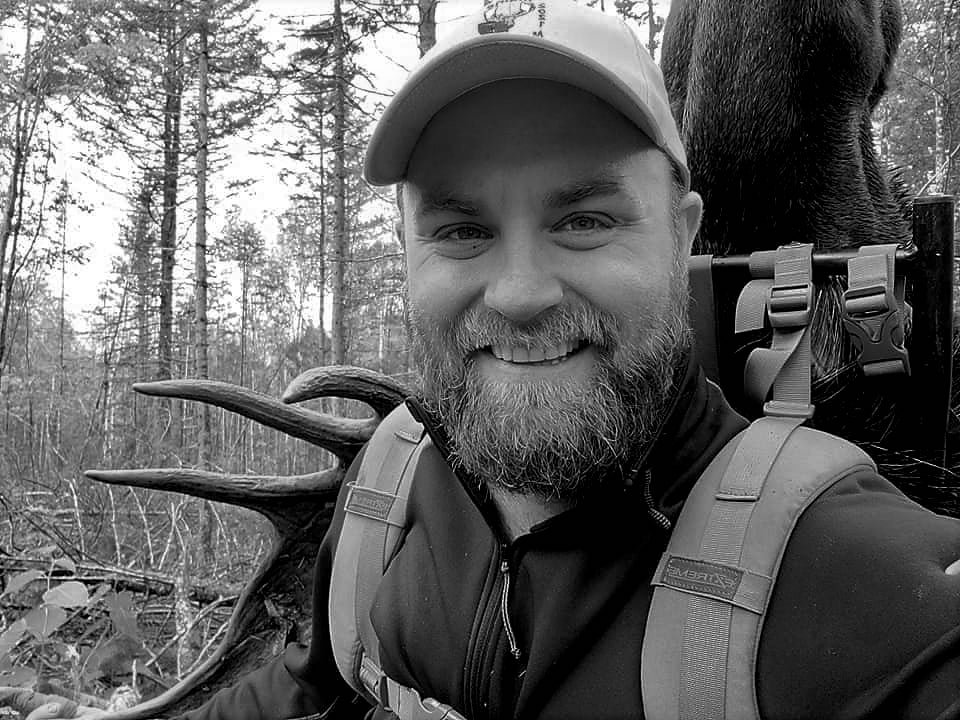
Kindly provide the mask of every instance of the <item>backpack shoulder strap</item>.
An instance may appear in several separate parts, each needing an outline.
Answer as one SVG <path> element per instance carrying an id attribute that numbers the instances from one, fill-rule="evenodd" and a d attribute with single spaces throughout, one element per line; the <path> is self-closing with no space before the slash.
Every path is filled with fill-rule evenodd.
<path id="1" fill-rule="evenodd" d="M 328 615 L 332 648 L 340 674 L 354 690 L 378 702 L 382 701 L 379 643 L 370 621 L 370 612 L 377 587 L 407 523 L 406 504 L 418 457 L 425 444 L 424 427 L 414 419 L 405 405 L 401 404 L 382 420 L 368 443 L 355 480 L 348 489 L 343 526 L 335 552 L 329 592 Z"/>
<path id="2" fill-rule="evenodd" d="M 801 426 L 802 418 L 765 417 L 756 421 L 733 440 L 716 456 L 697 482 L 685 504 L 652 581 L 655 586 L 642 647 L 641 680 L 645 716 L 650 720 L 676 720 L 680 718 L 759 718 L 755 684 L 755 667 L 760 634 L 767 605 L 789 537 L 801 513 L 824 491 L 851 472 L 876 466 L 861 449 L 837 437 Z"/>

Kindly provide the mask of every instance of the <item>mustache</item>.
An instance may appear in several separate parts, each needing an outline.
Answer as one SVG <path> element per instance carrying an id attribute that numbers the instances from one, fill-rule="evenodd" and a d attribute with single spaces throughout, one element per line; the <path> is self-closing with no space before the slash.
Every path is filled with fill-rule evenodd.
<path id="1" fill-rule="evenodd" d="M 613 347 L 619 332 L 619 323 L 613 316 L 583 303 L 558 306 L 526 323 L 518 324 L 489 309 L 476 306 L 466 310 L 455 322 L 448 332 L 448 338 L 455 350 L 464 356 L 495 344 L 500 344 L 518 347 L 553 347 L 568 341 L 586 342 L 597 346 L 600 350 Z"/>

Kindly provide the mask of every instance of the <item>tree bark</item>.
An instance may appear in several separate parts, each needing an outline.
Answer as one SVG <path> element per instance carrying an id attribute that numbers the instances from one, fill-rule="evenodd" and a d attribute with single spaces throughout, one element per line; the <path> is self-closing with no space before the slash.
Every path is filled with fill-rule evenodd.
<path id="1" fill-rule="evenodd" d="M 334 225 L 331 338 L 332 364 L 341 365 L 346 364 L 345 321 L 346 289 L 345 274 L 348 244 L 347 240 L 345 210 L 346 206 L 345 132 L 346 116 L 346 94 L 344 29 L 340 0 L 334 0 L 335 91 L 334 112 L 335 186 L 334 191 L 335 216 Z"/>
<path id="2" fill-rule="evenodd" d="M 198 144 L 196 159 L 196 208 L 195 273 L 195 352 L 196 374 L 199 379 L 209 378 L 208 351 L 208 327 L 207 308 L 208 304 L 207 239 L 206 221 L 207 211 L 208 127 L 208 63 L 209 51 L 208 42 L 210 5 L 208 0 L 202 4 L 198 32 L 199 53 L 198 62 L 198 113 L 197 122 Z M 203 468 L 207 461 L 210 426 L 209 406 L 201 405 L 201 424 L 198 430 L 198 466 Z"/>
<path id="3" fill-rule="evenodd" d="M 320 201 L 319 210 L 320 220 L 319 239 L 319 262 L 317 286 L 318 298 L 319 346 L 318 351 L 319 355 L 317 364 L 322 366 L 330 364 L 327 357 L 328 353 L 328 346 L 325 328 L 325 313 L 326 305 L 325 301 L 327 281 L 327 226 L 326 203 L 326 185 L 324 165 L 324 152 L 320 151 L 319 156 L 320 167 L 319 172 L 319 195 Z M 324 137 L 321 129 L 320 138 Z"/>
<path id="4" fill-rule="evenodd" d="M 8 322 L 13 280 L 16 272 L 16 245 L 20 224 L 13 219 L 19 210 L 22 215 L 22 203 L 26 167 L 30 151 L 30 145 L 43 97 L 43 90 L 39 81 L 31 77 L 31 69 L 34 64 L 32 49 L 32 18 L 33 2 L 29 2 L 27 7 L 23 67 L 16 107 L 13 143 L 13 161 L 0 226 L 0 316 L 0 379 L 2 375 L 7 353 Z M 7 261 L 8 246 L 12 236 L 13 245 Z M 34 96 L 31 102 L 29 95 L 32 89 Z M 5 276 L 10 280 L 5 283 L 1 280 Z"/>
<path id="5" fill-rule="evenodd" d="M 418 24 L 418 48 L 421 57 L 434 46 L 436 39 L 436 28 L 435 13 L 438 0 L 418 0 L 419 19 Z"/>
<path id="6" fill-rule="evenodd" d="M 933 187 L 937 193 L 948 193 L 946 180 L 949 163 L 948 151 L 946 146 L 945 135 L 944 99 L 939 92 L 935 90 L 933 95 L 934 103 L 934 131 L 933 174 Z"/>
<path id="7" fill-rule="evenodd" d="M 651 57 L 654 57 L 658 42 L 657 39 L 657 27 L 655 9 L 653 0 L 647 0 L 648 24 L 648 51 Z"/>
<path id="8" fill-rule="evenodd" d="M 164 114 L 163 151 L 164 156 L 163 187 L 163 210 L 160 237 L 160 299 L 158 345 L 158 364 L 157 379 L 171 379 L 172 373 L 173 282 L 175 262 L 177 206 L 180 151 L 180 127 L 183 84 L 181 64 L 182 60 L 182 41 L 179 36 L 179 27 L 176 1 L 172 0 L 167 5 L 168 20 L 164 29 L 165 64 L 163 78 Z"/>
<path id="9" fill-rule="evenodd" d="M 209 378 L 208 344 L 208 291 L 206 218 L 207 214 L 207 181 L 209 140 L 208 125 L 209 20 L 212 8 L 209 0 L 204 0 L 200 12 L 198 32 L 199 53 L 198 62 L 198 116 L 197 121 L 198 147 L 196 159 L 197 207 L 195 257 L 195 352 L 196 374 L 199 379 Z M 208 501 L 202 501 L 201 511 L 202 525 L 200 535 L 201 552 L 206 566 L 211 567 L 214 562 L 213 540 L 215 525 L 212 508 Z M 197 466 L 201 469 L 207 469 L 209 460 L 211 429 L 210 406 L 201 403 L 197 442 Z"/>
<path id="10" fill-rule="evenodd" d="M 65 178 L 61 183 L 61 203 L 59 221 L 60 247 L 60 287 L 58 309 L 58 352 L 57 403 L 55 417 L 56 426 L 54 439 L 58 448 L 62 447 L 62 426 L 63 410 L 65 402 L 66 367 L 65 360 L 65 331 L 66 327 L 65 308 L 66 263 L 67 249 L 67 215 L 69 196 L 69 185 Z M 62 466 L 62 457 L 59 464 Z"/>
<path id="11" fill-rule="evenodd" d="M 151 220 L 150 208 L 157 188 L 157 178 L 153 171 L 147 171 L 144 175 L 134 203 L 132 230 L 131 264 L 133 275 L 135 298 L 136 334 L 136 354 L 135 358 L 136 376 L 139 381 L 148 380 L 153 357 L 152 348 L 151 301 L 156 292 L 155 267 L 152 260 L 155 240 L 150 230 Z M 145 430 L 134 434 L 134 455 L 141 458 L 144 449 L 144 437 L 154 437 L 146 429 L 152 416 L 136 394 L 133 399 L 134 426 Z"/>

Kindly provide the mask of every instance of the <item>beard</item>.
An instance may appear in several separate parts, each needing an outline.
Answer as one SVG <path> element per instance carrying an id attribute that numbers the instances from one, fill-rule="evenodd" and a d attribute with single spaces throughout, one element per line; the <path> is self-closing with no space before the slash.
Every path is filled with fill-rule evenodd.
<path id="1" fill-rule="evenodd" d="M 686 270 L 678 266 L 671 281 L 668 311 L 655 315 L 640 309 L 626 321 L 581 301 L 562 304 L 521 327 L 488 309 L 472 306 L 441 328 L 410 303 L 411 348 L 420 374 L 420 391 L 425 405 L 439 420 L 448 435 L 452 467 L 484 486 L 573 503 L 608 477 L 624 478 L 651 444 L 663 423 L 690 348 L 692 335 L 688 319 Z M 514 347 L 555 347 L 577 337 L 587 341 L 598 358 L 589 376 L 547 377 L 522 383 L 484 377 L 475 366 L 477 353 L 496 343 Z"/>

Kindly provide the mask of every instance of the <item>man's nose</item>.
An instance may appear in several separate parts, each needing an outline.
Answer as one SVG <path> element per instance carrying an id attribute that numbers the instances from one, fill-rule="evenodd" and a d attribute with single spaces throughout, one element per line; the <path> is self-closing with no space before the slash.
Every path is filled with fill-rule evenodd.
<path id="1" fill-rule="evenodd" d="M 515 323 L 527 322 L 546 310 L 561 303 L 563 295 L 563 285 L 545 257 L 537 249 L 534 243 L 527 240 L 519 242 L 504 242 L 502 246 L 504 254 L 503 262 L 498 271 L 488 284 L 484 296 L 484 301 L 487 306 Z"/>

